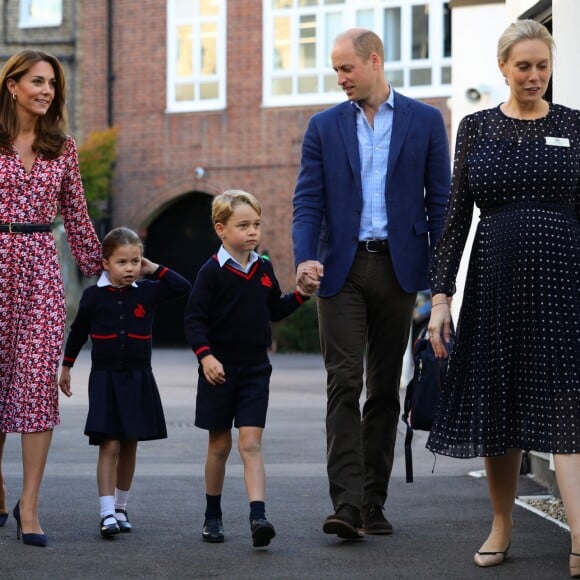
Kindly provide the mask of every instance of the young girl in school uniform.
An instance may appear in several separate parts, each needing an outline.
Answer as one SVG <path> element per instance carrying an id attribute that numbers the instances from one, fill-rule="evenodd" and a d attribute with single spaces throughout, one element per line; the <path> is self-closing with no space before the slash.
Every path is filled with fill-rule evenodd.
<path id="1" fill-rule="evenodd" d="M 126 504 L 135 469 L 137 441 L 167 438 L 167 432 L 161 401 L 151 367 L 153 311 L 160 303 L 187 294 L 191 284 L 178 274 L 143 257 L 143 245 L 137 234 L 128 228 L 115 228 L 106 235 L 102 243 L 102 261 L 104 270 L 96 284 L 86 289 L 81 297 L 78 313 L 72 324 L 66 346 L 58 385 L 66 396 L 71 396 L 71 369 L 82 347 L 90 335 L 92 342 L 92 363 L 89 381 L 89 409 L 84 433 L 89 437 L 89 444 L 99 446 L 97 477 L 100 506 L 100 534 L 105 537 L 133 530 L 127 515 Z"/>

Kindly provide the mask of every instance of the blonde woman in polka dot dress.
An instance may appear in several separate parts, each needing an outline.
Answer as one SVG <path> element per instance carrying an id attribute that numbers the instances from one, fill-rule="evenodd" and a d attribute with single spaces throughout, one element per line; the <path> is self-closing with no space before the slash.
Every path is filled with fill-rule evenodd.
<path id="1" fill-rule="evenodd" d="M 510 25 L 498 43 L 498 66 L 511 90 L 508 99 L 497 107 L 466 116 L 461 122 L 457 136 L 452 189 L 444 230 L 434 253 L 431 270 L 432 312 L 429 327 L 433 348 L 438 356 L 446 356 L 444 341 L 449 336 L 449 302 L 455 288 L 455 279 L 471 223 L 474 203 L 481 213 L 472 249 L 458 329 L 456 347 L 450 359 L 448 383 L 427 447 L 434 452 L 460 458 L 484 456 L 493 516 L 491 532 L 473 558 L 479 567 L 503 564 L 512 540 L 513 510 L 523 449 L 554 453 L 557 479 L 571 529 L 570 574 L 580 576 L 580 388 L 579 383 L 580 333 L 580 112 L 543 100 L 552 72 L 553 40 L 544 26 L 528 19 Z"/>
<path id="2" fill-rule="evenodd" d="M 5 433 L 21 433 L 23 471 L 23 489 L 13 513 L 25 544 L 44 546 L 48 543 L 38 518 L 39 493 L 53 429 L 59 422 L 57 374 L 63 343 L 66 310 L 64 289 L 55 242 L 50 226 L 58 212 L 62 217 L 69 245 L 84 275 L 96 274 L 101 270 L 100 244 L 88 215 L 74 140 L 64 133 L 65 78 L 62 67 L 56 58 L 43 52 L 24 50 L 7 60 L 0 77 L 0 462 Z M 6 516 L 5 489 L 0 476 L 0 507 Z"/>

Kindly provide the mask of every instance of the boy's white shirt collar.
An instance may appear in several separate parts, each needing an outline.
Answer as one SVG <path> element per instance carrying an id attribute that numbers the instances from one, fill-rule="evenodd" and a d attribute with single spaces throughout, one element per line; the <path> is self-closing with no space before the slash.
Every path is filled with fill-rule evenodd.
<path id="1" fill-rule="evenodd" d="M 217 254 L 218 264 L 222 267 L 230 260 L 234 262 L 235 265 L 245 273 L 247 273 L 253 264 L 259 259 L 259 256 L 253 249 L 250 253 L 248 263 L 246 267 L 242 265 L 234 258 L 231 255 L 225 248 L 222 244 Z"/>
<path id="2" fill-rule="evenodd" d="M 112 286 L 115 287 L 111 282 L 107 271 L 106 270 L 101 273 L 101 274 L 97 282 L 97 286 L 100 287 Z M 136 281 L 131 282 L 131 286 L 135 287 L 139 287 Z"/>

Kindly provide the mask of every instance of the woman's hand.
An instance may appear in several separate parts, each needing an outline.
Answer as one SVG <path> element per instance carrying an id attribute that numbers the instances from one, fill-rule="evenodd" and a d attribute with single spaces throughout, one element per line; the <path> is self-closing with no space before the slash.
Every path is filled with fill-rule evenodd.
<path id="1" fill-rule="evenodd" d="M 444 294 L 440 293 L 432 296 L 431 314 L 428 326 L 428 330 L 432 347 L 436 358 L 446 358 L 448 354 L 444 344 L 450 342 L 451 328 L 451 322 L 450 305 L 451 299 Z"/>
<path id="2" fill-rule="evenodd" d="M 59 386 L 62 392 L 68 397 L 72 396 L 71 383 L 71 376 L 70 367 L 64 366 L 61 369 L 59 380 Z"/>

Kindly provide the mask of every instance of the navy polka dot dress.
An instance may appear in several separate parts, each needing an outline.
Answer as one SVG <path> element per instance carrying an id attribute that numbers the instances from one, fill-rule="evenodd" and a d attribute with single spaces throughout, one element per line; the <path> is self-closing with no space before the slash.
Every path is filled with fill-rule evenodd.
<path id="1" fill-rule="evenodd" d="M 464 117 L 458 130 L 452 188 L 444 230 L 435 251 L 430 271 L 432 292 L 452 294 L 459 263 L 470 228 L 474 203 L 480 210 L 480 217 L 471 253 L 455 348 L 451 355 L 447 385 L 426 447 L 434 452 L 455 457 L 495 456 L 504 454 L 509 447 L 555 453 L 580 453 L 580 250 L 580 112 L 552 103 L 548 115 L 537 120 L 515 120 L 504 115 L 498 107 Z"/>

